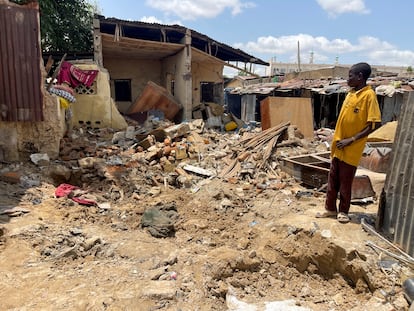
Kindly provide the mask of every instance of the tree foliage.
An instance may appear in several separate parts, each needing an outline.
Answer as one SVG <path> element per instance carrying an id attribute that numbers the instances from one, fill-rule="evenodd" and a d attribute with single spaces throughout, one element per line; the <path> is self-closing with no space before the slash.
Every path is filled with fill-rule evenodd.
<path id="1" fill-rule="evenodd" d="M 94 12 L 97 7 L 86 0 L 39 0 L 40 12 L 40 21 L 41 41 L 42 51 L 47 53 L 54 52 L 93 52 L 93 30 L 92 25 Z M 24 4 L 32 0 L 14 0 L 13 2 L 20 4 Z"/>

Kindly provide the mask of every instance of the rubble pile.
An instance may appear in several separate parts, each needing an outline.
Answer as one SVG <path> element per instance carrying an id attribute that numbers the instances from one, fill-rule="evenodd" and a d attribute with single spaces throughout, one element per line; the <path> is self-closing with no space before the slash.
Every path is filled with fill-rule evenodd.
<path id="1" fill-rule="evenodd" d="M 48 275 L 48 291 L 63 298 L 72 309 L 76 309 L 81 294 L 88 295 L 99 287 L 96 300 L 92 305 L 130 306 L 138 301 L 149 307 L 174 307 L 188 305 L 205 305 L 207 310 L 223 310 L 230 301 L 228 289 L 235 288 L 233 295 L 252 301 L 292 297 L 299 303 L 322 310 L 337 306 L 358 306 L 357 296 L 371 306 L 383 303 L 371 294 L 378 288 L 393 288 L 394 280 L 381 278 L 375 263 L 365 258 L 366 247 L 334 243 L 332 239 L 336 233 L 330 223 L 313 219 L 314 212 L 322 205 L 323 197 L 299 184 L 292 176 L 282 170 L 282 158 L 327 150 L 323 140 L 307 141 L 295 126 L 285 123 L 265 130 L 252 126 L 243 127 L 233 132 L 212 130 L 201 120 L 178 124 L 153 119 L 141 125 L 132 123 L 125 131 L 118 132 L 110 129 L 77 129 L 62 140 L 59 159 L 51 160 L 43 154 L 31 154 L 29 162 L 12 164 L 0 168 L 0 180 L 6 189 L 2 189 L 0 220 L 8 223 L 0 233 L 0 243 L 7 254 L 22 254 L 23 269 L 37 269 Z M 345 302 L 340 294 L 332 300 L 330 293 L 321 289 L 329 287 L 352 298 Z M 15 291 L 15 283 L 6 278 L 8 291 Z M 32 299 L 30 303 L 38 308 L 43 306 L 40 300 Z M 63 287 L 55 287 L 60 277 L 66 281 Z M 352 242 L 361 234 L 352 229 Z M 24 250 L 15 251 L 15 245 L 26 245 Z M 402 294 L 398 294 L 399 304 L 404 305 Z M 297 292 L 306 281 L 311 285 Z M 106 297 L 116 291 L 111 301 Z M 38 285 L 38 279 L 33 276 L 32 281 Z M 78 285 L 85 289 L 73 291 Z M 2 260 L 11 266 L 13 261 Z M 354 256 L 357 251 L 365 256 Z M 368 223 L 370 215 L 364 215 Z"/>
<path id="2" fill-rule="evenodd" d="M 301 146 L 306 145 L 308 149 L 303 149 L 302 153 L 309 153 L 310 142 L 305 142 L 300 138 L 300 133 L 287 123 L 262 131 L 258 128 L 243 128 L 237 133 L 220 132 L 205 128 L 203 120 L 195 120 L 190 123 L 172 124 L 165 121 L 153 120 L 141 126 L 130 125 L 124 132 L 112 132 L 106 129 L 73 132 L 71 137 L 63 139 L 59 160 L 50 166 L 64 166 L 70 170 L 70 176 L 66 170 L 51 169 L 51 176 L 57 181 L 62 181 L 86 188 L 94 187 L 96 191 L 105 191 L 108 199 L 140 198 L 144 194 L 158 195 L 163 189 L 174 188 L 186 188 L 197 191 L 204 181 L 217 177 L 232 183 L 244 182 L 246 190 L 256 188 L 258 192 L 270 186 L 280 188 L 289 177 L 278 169 L 276 150 L 277 144 L 283 144 L 284 154 L 297 153 Z M 118 195 L 110 196 L 115 189 Z"/>

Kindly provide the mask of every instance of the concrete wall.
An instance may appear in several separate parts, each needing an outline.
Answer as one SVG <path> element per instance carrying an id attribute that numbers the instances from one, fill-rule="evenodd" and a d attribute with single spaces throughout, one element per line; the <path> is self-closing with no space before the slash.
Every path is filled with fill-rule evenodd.
<path id="1" fill-rule="evenodd" d="M 152 81 L 157 84 L 164 86 L 162 83 L 162 65 L 161 60 L 135 59 L 127 59 L 111 58 L 105 57 L 104 62 L 105 68 L 109 71 L 110 75 L 111 83 L 110 82 L 112 98 L 115 98 L 114 84 L 113 80 L 122 79 L 131 79 L 131 102 L 116 102 L 119 111 L 123 113 L 127 111 L 131 104 L 140 96 L 148 81 Z"/>
<path id="2" fill-rule="evenodd" d="M 344 79 L 348 79 L 349 68 L 347 67 L 343 67 L 335 66 L 337 67 L 324 68 L 313 70 L 297 72 L 293 72 L 285 75 L 285 81 L 296 78 L 303 79 L 321 79 L 336 78 L 340 77 Z"/>
<path id="3" fill-rule="evenodd" d="M 44 122 L 0 122 L 0 160 L 9 162 L 20 161 L 26 161 L 30 159 L 30 154 L 37 153 L 46 153 L 52 159 L 56 159 L 59 154 L 60 141 L 66 130 L 64 120 L 64 109 L 60 109 L 59 99 L 55 96 L 43 91 L 44 118 Z"/>
<path id="4" fill-rule="evenodd" d="M 74 127 L 96 128 L 109 127 L 115 129 L 124 129 L 127 127 L 127 123 L 118 110 L 111 96 L 111 93 L 109 79 L 109 73 L 104 69 L 99 67 L 94 63 L 74 63 L 75 66 L 83 70 L 100 70 L 92 87 L 94 94 L 80 93 L 79 86 L 76 90 L 76 102 L 71 105 L 73 116 L 70 124 Z M 80 87 L 82 90 L 82 85 Z"/>
<path id="5" fill-rule="evenodd" d="M 223 82 L 223 67 L 225 66 L 220 63 L 204 63 L 192 62 L 192 70 L 193 86 L 192 90 L 193 106 L 198 106 L 200 103 L 201 94 L 201 90 L 200 83 L 203 82 L 219 83 Z M 224 91 L 223 89 L 222 102 L 224 102 Z"/>
<path id="6" fill-rule="evenodd" d="M 131 79 L 132 102 L 115 102 L 120 112 L 125 113 L 135 100 L 140 96 L 149 80 L 167 89 L 176 99 L 183 109 L 183 120 L 191 119 L 192 115 L 192 107 L 200 105 L 200 82 L 206 82 L 219 83 L 223 81 L 223 69 L 224 65 L 219 62 L 192 62 L 191 48 L 186 40 L 185 44 L 180 52 L 170 57 L 161 60 L 121 59 L 104 57 L 104 64 L 106 69 L 110 72 L 111 86 L 111 92 L 113 99 L 115 93 L 113 80 L 120 79 Z M 174 91 L 172 88 L 172 81 L 174 81 Z"/>
<path id="7" fill-rule="evenodd" d="M 186 120 L 191 119 L 193 103 L 192 88 L 193 90 L 193 79 L 191 59 L 191 49 L 189 46 L 185 46 L 182 51 L 173 56 L 166 58 L 163 62 L 163 80 L 165 84 L 161 85 L 171 92 L 171 80 L 174 79 L 174 92 L 173 94 L 183 109 L 183 119 Z"/>

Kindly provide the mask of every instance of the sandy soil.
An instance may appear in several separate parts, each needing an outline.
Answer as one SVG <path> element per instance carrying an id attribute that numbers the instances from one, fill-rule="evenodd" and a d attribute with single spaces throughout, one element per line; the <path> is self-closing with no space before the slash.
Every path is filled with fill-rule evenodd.
<path id="1" fill-rule="evenodd" d="M 205 179 L 197 189 L 150 184 L 148 174 L 158 166 L 148 166 L 134 173 L 135 180 L 130 175 L 117 180 L 85 174 L 78 178 L 82 185 L 111 204 L 106 207 L 80 205 L 67 197 L 57 198 L 54 193 L 58 184 L 46 167 L 27 163 L 1 165 L 2 171 L 13 169 L 38 182 L 37 184 L 0 182 L 0 212 L 14 207 L 15 213 L 0 214 L 0 310 L 236 310 L 234 302 L 241 301 L 258 310 L 265 310 L 264 302 L 291 300 L 303 310 L 408 310 L 408 305 L 401 288 L 403 266 L 366 245 L 367 240 L 383 247 L 387 247 L 379 238 L 369 234 L 361 228 L 361 219 L 370 224 L 375 223 L 377 203 L 351 206 L 352 222 L 340 225 L 335 219 L 315 219 L 314 214 L 323 208 L 324 194 L 311 191 L 287 175 L 282 177 L 283 187 L 260 189 L 253 183 L 239 180 L 230 182 L 219 178 Z M 155 238 L 141 223 L 144 212 L 151 207 L 167 208 L 177 211 L 172 233 L 168 237 Z"/>

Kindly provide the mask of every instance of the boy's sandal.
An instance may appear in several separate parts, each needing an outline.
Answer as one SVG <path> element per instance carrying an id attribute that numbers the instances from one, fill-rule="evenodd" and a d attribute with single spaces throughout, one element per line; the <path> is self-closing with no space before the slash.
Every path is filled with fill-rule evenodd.
<path id="1" fill-rule="evenodd" d="M 337 218 L 338 222 L 343 223 L 348 223 L 350 220 L 349 216 L 346 214 L 342 212 L 340 212 L 337 216 Z"/>
<path id="2" fill-rule="evenodd" d="M 335 211 L 326 211 L 324 212 L 320 212 L 316 213 L 315 217 L 318 218 L 336 218 L 337 216 L 337 212 Z"/>

